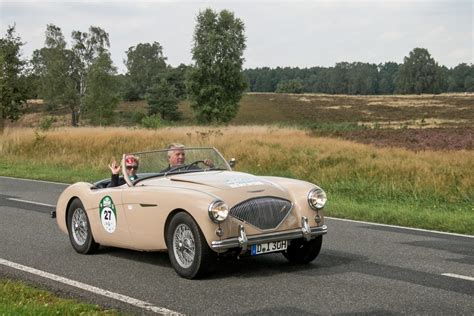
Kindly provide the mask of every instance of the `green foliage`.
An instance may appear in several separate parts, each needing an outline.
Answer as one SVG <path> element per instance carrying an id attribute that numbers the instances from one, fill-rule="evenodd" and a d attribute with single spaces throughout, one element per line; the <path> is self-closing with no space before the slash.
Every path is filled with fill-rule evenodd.
<path id="1" fill-rule="evenodd" d="M 141 43 L 136 46 L 130 47 L 127 51 L 127 58 L 125 62 L 128 71 L 126 75 L 127 77 L 127 83 L 125 95 L 126 100 L 143 100 L 146 94 L 156 80 L 154 80 L 166 71 L 166 57 L 163 56 L 163 48 L 157 41 L 152 44 L 146 43 Z"/>
<path id="2" fill-rule="evenodd" d="M 40 130 L 45 131 L 49 130 L 56 121 L 56 118 L 51 116 L 45 116 L 41 121 L 39 127 Z"/>
<path id="3" fill-rule="evenodd" d="M 441 90 L 442 80 L 440 68 L 435 60 L 431 56 L 427 50 L 423 48 L 416 48 L 409 53 L 409 56 L 404 58 L 404 62 L 400 67 L 397 80 L 397 91 L 401 93 L 410 94 L 433 93 L 439 93 Z"/>
<path id="4" fill-rule="evenodd" d="M 24 82 L 21 75 L 26 63 L 21 58 L 21 54 L 20 49 L 23 44 L 18 36 L 15 35 L 15 26 L 9 26 L 5 36 L 0 39 L 0 133 L 3 129 L 3 119 L 17 120 L 21 114 L 20 111 L 22 105 L 26 100 L 26 90 Z"/>
<path id="5" fill-rule="evenodd" d="M 116 81 L 114 76 L 116 71 L 109 54 L 104 52 L 98 56 L 90 67 L 87 76 L 88 89 L 85 95 L 84 104 L 84 109 L 92 124 L 97 125 L 108 125 L 114 122 L 114 110 L 116 109 L 118 102 L 117 92 L 115 91 L 116 85 Z"/>
<path id="6" fill-rule="evenodd" d="M 303 83 L 301 80 L 297 79 L 293 79 L 286 81 L 280 82 L 277 86 L 276 92 L 279 93 L 293 93 L 298 94 L 303 93 Z"/>
<path id="7" fill-rule="evenodd" d="M 186 84 L 185 84 L 187 72 L 189 67 L 181 63 L 178 67 L 174 68 L 169 66 L 164 76 L 165 80 L 174 87 L 176 97 L 180 100 L 186 99 Z"/>
<path id="8" fill-rule="evenodd" d="M 146 98 L 149 106 L 149 114 L 152 115 L 158 114 L 162 119 L 175 120 L 180 119 L 181 115 L 178 109 L 178 100 L 175 94 L 175 90 L 174 86 L 170 85 L 166 80 L 162 79 L 159 83 L 154 85 L 149 91 Z"/>
<path id="9" fill-rule="evenodd" d="M 163 126 L 163 122 L 161 118 L 159 116 L 155 115 L 151 115 L 149 116 L 145 116 L 141 121 L 141 126 L 145 128 L 152 129 L 157 129 Z"/>
<path id="10" fill-rule="evenodd" d="M 236 116 L 239 108 L 239 102 L 246 87 L 246 82 L 242 74 L 243 54 L 245 47 L 244 23 L 230 12 L 226 10 L 217 13 L 210 9 L 198 13 L 193 41 L 194 41 L 192 52 L 195 65 L 189 72 L 187 84 L 189 96 L 192 102 L 191 106 L 200 122 L 227 122 Z"/>
<path id="11" fill-rule="evenodd" d="M 466 63 L 462 63 L 457 66 L 451 71 L 449 80 L 448 85 L 448 90 L 452 92 L 461 92 L 463 91 L 470 92 L 474 91 L 474 65 L 467 65 Z"/>
<path id="12" fill-rule="evenodd" d="M 48 110 L 54 110 L 60 105 L 67 105 L 74 113 L 79 105 L 79 98 L 77 94 L 77 81 L 79 75 L 75 66 L 76 60 L 72 51 L 66 48 L 66 43 L 60 28 L 49 23 L 46 30 L 45 47 L 34 52 L 32 60 L 33 67 L 33 71 L 41 80 L 40 93 L 43 98 Z M 76 124 L 73 120 L 72 125 Z"/>
<path id="13" fill-rule="evenodd" d="M 113 84 L 111 77 L 115 72 L 106 49 L 110 46 L 107 32 L 98 27 L 91 26 L 88 32 L 72 31 L 73 44 L 71 49 L 67 48 L 66 42 L 60 28 L 49 23 L 46 32 L 45 47 L 34 52 L 32 60 L 32 73 L 40 78 L 41 84 L 39 93 L 44 99 L 49 109 L 55 109 L 59 105 L 68 106 L 71 111 L 71 124 L 76 127 L 79 123 L 80 115 L 83 111 L 92 113 L 92 109 L 97 110 L 97 116 L 93 116 L 93 122 L 99 124 L 111 122 L 110 110 L 117 102 L 115 93 L 111 91 Z M 103 91 L 99 89 L 108 89 Z"/>
<path id="14" fill-rule="evenodd" d="M 396 87 L 395 82 L 396 84 L 396 77 L 398 73 L 399 67 L 398 63 L 392 62 L 386 62 L 388 63 L 378 65 L 379 73 L 378 94 L 394 94 Z"/>

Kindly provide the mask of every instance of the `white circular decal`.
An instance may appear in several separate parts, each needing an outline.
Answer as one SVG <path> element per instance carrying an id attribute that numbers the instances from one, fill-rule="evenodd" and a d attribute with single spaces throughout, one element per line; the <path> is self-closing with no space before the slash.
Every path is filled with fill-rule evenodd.
<path id="1" fill-rule="evenodd" d="M 116 229 L 117 222 L 115 206 L 110 196 L 105 196 L 100 202 L 99 206 L 101 222 L 105 230 L 109 233 L 113 233 Z"/>

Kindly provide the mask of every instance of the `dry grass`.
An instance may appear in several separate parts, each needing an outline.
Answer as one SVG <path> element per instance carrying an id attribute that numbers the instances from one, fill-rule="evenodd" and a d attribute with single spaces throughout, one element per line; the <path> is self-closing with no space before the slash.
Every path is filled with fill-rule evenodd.
<path id="1" fill-rule="evenodd" d="M 114 158 L 119 158 L 122 153 L 163 148 L 173 141 L 181 142 L 189 146 L 215 146 L 228 158 L 235 157 L 239 160 L 238 169 L 264 174 L 279 174 L 308 180 L 325 186 L 346 183 L 362 183 L 366 186 L 375 185 L 370 189 L 372 193 L 380 191 L 386 194 L 408 194 L 413 197 L 419 195 L 433 194 L 448 201 L 460 200 L 473 195 L 474 181 L 474 151 L 437 152 L 427 151 L 417 153 L 398 148 L 375 148 L 371 146 L 342 140 L 312 136 L 303 130 L 292 128 L 279 128 L 264 126 L 228 127 L 214 128 L 190 126 L 150 130 L 119 128 L 62 128 L 39 134 L 31 129 L 22 129 L 8 128 L 0 139 L 0 154 L 6 159 L 31 160 L 46 164 L 74 168 L 96 168 L 106 170 L 106 165 Z"/>

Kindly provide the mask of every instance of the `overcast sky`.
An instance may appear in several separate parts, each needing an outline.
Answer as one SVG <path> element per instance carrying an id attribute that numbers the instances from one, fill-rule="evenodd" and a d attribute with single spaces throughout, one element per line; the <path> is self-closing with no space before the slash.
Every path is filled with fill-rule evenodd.
<path id="1" fill-rule="evenodd" d="M 474 40 L 473 29 L 473 0 L 343 0 L 269 1 L 259 0 L 181 1 L 137 0 L 133 1 L 117 0 L 98 1 L 84 0 L 76 1 L 0 0 L 1 33 L 3 38 L 8 25 L 16 24 L 17 33 L 26 44 L 23 48 L 23 57 L 30 57 L 33 50 L 43 47 L 46 25 L 51 23 L 61 28 L 69 44 L 72 30 L 87 31 L 90 25 L 101 27 L 109 33 L 112 57 L 120 72 L 124 72 L 125 51 L 130 47 L 142 43 L 160 42 L 169 63 L 174 66 L 192 63 L 191 49 L 196 17 L 200 10 L 211 8 L 217 10 L 228 9 L 244 22 L 247 48 L 244 54 L 246 68 L 287 66 L 294 67 L 333 66 L 340 61 L 379 63 L 391 61 L 401 63 L 414 47 L 426 48 L 439 64 L 452 67 L 462 63 L 473 63 Z"/>

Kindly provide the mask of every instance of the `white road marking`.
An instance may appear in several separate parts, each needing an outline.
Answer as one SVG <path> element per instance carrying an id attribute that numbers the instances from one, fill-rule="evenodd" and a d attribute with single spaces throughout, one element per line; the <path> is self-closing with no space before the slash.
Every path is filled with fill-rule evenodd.
<path id="1" fill-rule="evenodd" d="M 13 180 L 18 180 L 32 182 L 48 183 L 53 184 L 57 184 L 67 186 L 71 185 L 67 183 L 55 182 L 53 181 L 37 180 L 32 179 L 18 178 L 6 176 L 0 176 L 0 178 L 12 179 Z"/>
<path id="2" fill-rule="evenodd" d="M 388 227 L 402 229 L 407 230 L 411 230 L 416 231 L 433 233 L 447 235 L 456 236 L 461 237 L 474 238 L 474 235 L 469 235 L 454 233 L 430 230 L 415 228 L 407 227 L 392 225 L 384 224 L 369 222 L 354 220 L 337 218 L 326 216 L 325 217 L 325 218 L 338 221 L 343 221 L 357 223 L 365 224 L 370 225 Z"/>
<path id="3" fill-rule="evenodd" d="M 153 305 L 147 302 L 143 301 L 127 296 L 99 288 L 63 277 L 40 270 L 26 266 L 0 258 L 0 264 L 16 269 L 40 276 L 55 281 L 87 291 L 110 298 L 138 307 L 145 310 L 164 315 L 183 315 L 183 314 L 164 308 Z"/>
<path id="4" fill-rule="evenodd" d="M 37 205 L 49 207 L 55 208 L 57 206 L 55 205 L 47 204 L 38 202 L 30 201 L 21 199 L 13 198 L 6 198 L 9 200 L 20 202 L 24 203 Z"/>
<path id="5" fill-rule="evenodd" d="M 449 277 L 461 279 L 470 281 L 474 281 L 474 277 L 472 277 L 456 274 L 448 273 L 444 273 L 441 275 L 446 276 L 448 276 Z"/>

